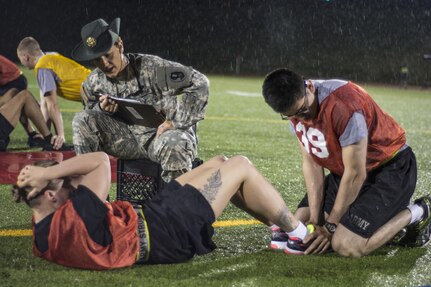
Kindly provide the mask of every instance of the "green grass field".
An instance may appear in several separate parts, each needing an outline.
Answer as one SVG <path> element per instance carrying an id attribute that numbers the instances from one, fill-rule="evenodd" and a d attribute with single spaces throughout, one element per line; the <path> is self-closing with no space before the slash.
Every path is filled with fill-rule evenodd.
<path id="1" fill-rule="evenodd" d="M 265 249 L 270 238 L 266 227 L 260 224 L 216 228 L 215 241 L 219 248 L 214 252 L 179 265 L 139 266 L 113 271 L 96 272 L 68 269 L 34 258 L 31 251 L 31 236 L 0 236 L 0 286 L 199 286 L 416 286 L 431 285 L 431 246 L 413 249 L 407 248 L 385 247 L 366 257 L 358 259 L 342 258 L 334 254 L 315 256 L 289 256 L 282 253 L 275 253 Z M 295 139 L 289 132 L 287 122 L 283 121 L 266 106 L 260 94 L 262 78 L 246 78 L 211 76 L 211 94 L 206 119 L 199 124 L 199 156 L 203 159 L 208 159 L 215 155 L 222 154 L 229 156 L 239 154 L 246 155 L 281 192 L 289 207 L 293 210 L 305 192 L 300 166 L 299 149 Z M 429 124 L 431 105 L 431 95 L 429 90 L 410 89 L 402 90 L 391 87 L 364 85 L 377 102 L 399 122 L 406 130 L 409 145 L 416 151 L 419 173 L 416 197 L 428 194 L 431 181 L 431 153 L 428 149 L 431 145 L 431 129 Z M 25 205 L 11 203 L 9 187 L 3 184 L 0 188 L 0 230 L 29 229 L 31 214 Z M 71 124 L 74 113 L 80 109 L 80 104 L 61 101 L 68 143 L 72 143 Z M 22 128 L 18 127 L 13 133 L 10 148 L 25 149 L 26 138 Z M 252 219 L 241 211 L 229 206 L 220 220 L 241 219 Z M 38 97 L 33 74 L 26 71 L 30 84 L 30 90 Z M 111 192 L 114 198 L 115 185 Z"/>

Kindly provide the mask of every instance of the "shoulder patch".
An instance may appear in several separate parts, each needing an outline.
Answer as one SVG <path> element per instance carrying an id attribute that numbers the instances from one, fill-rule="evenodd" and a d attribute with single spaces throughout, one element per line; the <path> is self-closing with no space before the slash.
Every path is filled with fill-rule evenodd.
<path id="1" fill-rule="evenodd" d="M 157 68 L 156 73 L 156 80 L 158 87 L 164 91 L 171 89 L 175 89 L 175 90 L 184 88 L 190 86 L 192 75 L 192 68 L 183 66 L 177 66 L 179 67 L 171 66 L 163 66 Z"/>
<path id="2" fill-rule="evenodd" d="M 175 71 L 170 73 L 170 80 L 176 82 L 182 82 L 184 80 L 185 76 L 183 72 L 181 71 Z"/>

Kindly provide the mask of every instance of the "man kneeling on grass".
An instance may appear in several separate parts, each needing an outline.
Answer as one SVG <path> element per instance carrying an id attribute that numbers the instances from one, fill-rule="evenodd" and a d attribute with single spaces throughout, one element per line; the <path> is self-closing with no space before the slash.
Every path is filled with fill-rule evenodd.
<path id="1" fill-rule="evenodd" d="M 88 269 L 108 269 L 129 266 L 135 263 L 155 264 L 184 262 L 194 256 L 209 253 L 216 247 L 211 238 L 213 234 L 212 224 L 220 215 L 230 201 L 267 225 L 276 224 L 286 231 L 288 236 L 304 239 L 309 233 L 305 225 L 296 219 L 286 206 L 280 195 L 274 188 L 244 156 L 238 156 L 228 159 L 222 156 L 216 157 L 172 181 L 146 205 L 142 207 L 133 207 L 128 201 L 107 202 L 111 179 L 109 157 L 104 152 L 97 152 L 80 155 L 60 163 L 44 161 L 22 169 L 18 177 L 18 181 L 12 190 L 15 201 L 25 201 L 33 211 L 33 248 L 35 255 L 65 266 Z"/>

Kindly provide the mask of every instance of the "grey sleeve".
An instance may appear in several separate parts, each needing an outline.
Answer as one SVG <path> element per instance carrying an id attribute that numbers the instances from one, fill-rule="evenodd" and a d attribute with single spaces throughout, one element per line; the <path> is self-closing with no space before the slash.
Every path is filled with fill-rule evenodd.
<path id="1" fill-rule="evenodd" d="M 368 136 L 368 130 L 365 118 L 362 113 L 356 112 L 355 112 L 350 119 L 343 133 L 339 138 L 340 145 L 343 147 L 359 142 L 362 139 Z"/>
<path id="2" fill-rule="evenodd" d="M 44 97 L 47 92 L 57 90 L 57 84 L 55 80 L 56 76 L 54 72 L 50 69 L 46 69 L 42 68 L 37 70 L 37 80 L 39 88 Z"/>

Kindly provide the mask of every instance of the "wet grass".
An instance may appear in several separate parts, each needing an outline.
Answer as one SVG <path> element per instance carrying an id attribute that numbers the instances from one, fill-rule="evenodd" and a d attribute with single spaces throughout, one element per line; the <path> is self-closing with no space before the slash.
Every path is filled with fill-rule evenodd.
<path id="1" fill-rule="evenodd" d="M 69 269 L 46 262 L 31 256 L 31 237 L 0 237 L 0 286 L 59 286 L 178 286 L 390 286 L 418 286 L 431 284 L 431 245 L 424 248 L 382 248 L 371 255 L 360 259 L 345 259 L 333 254 L 318 256 L 289 256 L 268 251 L 265 247 L 269 240 L 269 234 L 263 225 L 216 228 L 215 241 L 219 247 L 214 252 L 182 264 L 157 266 L 136 266 L 116 271 L 96 272 Z M 290 135 L 287 123 L 283 121 L 265 105 L 262 98 L 253 96 L 260 91 L 262 78 L 244 78 L 211 76 L 211 96 L 206 119 L 199 124 L 199 156 L 206 160 L 217 154 L 233 155 L 240 154 L 248 156 L 261 171 L 281 192 L 289 207 L 293 209 L 305 193 L 300 167 L 300 159 L 296 139 Z M 431 91 L 417 89 L 401 90 L 396 88 L 364 85 L 377 102 L 400 123 L 406 130 L 409 145 L 416 151 L 419 173 L 416 197 L 427 194 L 431 185 L 431 154 L 429 150 L 431 134 L 429 124 L 431 105 Z M 26 206 L 13 204 L 9 196 L 9 186 L 3 185 L 0 189 L 0 229 L 28 229 L 31 215 Z M 80 104 L 61 101 L 68 143 L 72 141 L 70 124 L 75 110 L 80 110 Z M 25 136 L 20 126 L 12 135 L 12 148 L 25 149 Z M 230 205 L 220 220 L 250 218 Z M 30 73 L 29 78 L 33 94 L 38 95 L 33 82 L 34 77 Z M 235 95 L 232 91 L 249 92 L 251 97 Z M 111 191 L 111 198 L 115 197 L 114 186 Z"/>

